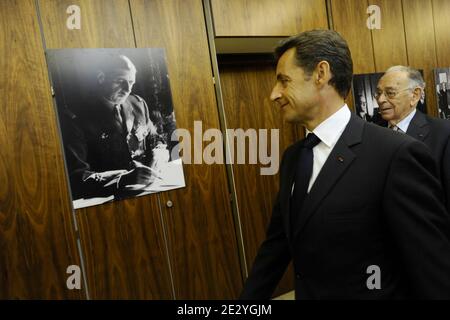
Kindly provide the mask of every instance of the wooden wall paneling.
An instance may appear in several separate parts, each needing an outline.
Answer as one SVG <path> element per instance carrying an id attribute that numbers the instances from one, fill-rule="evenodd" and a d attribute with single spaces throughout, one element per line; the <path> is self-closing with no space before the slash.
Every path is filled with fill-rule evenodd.
<path id="1" fill-rule="evenodd" d="M 379 6 L 381 10 L 381 29 L 372 29 L 373 44 L 373 48 L 375 60 L 375 72 L 385 72 L 390 67 L 396 65 L 408 65 L 405 38 L 405 30 L 402 15 L 402 0 L 371 0 L 370 4 Z"/>
<path id="2" fill-rule="evenodd" d="M 307 30 L 318 28 L 327 29 L 328 25 L 326 1 L 292 1 L 284 2 L 282 6 L 275 1 L 211 1 L 216 24 L 216 36 L 231 35 L 292 35 Z M 290 126 L 286 127 L 281 123 L 281 119 L 277 111 L 269 101 L 269 97 L 274 81 L 274 67 L 259 66 L 246 68 L 238 67 L 227 67 L 221 68 L 221 85 L 224 91 L 225 115 L 227 119 L 228 128 L 261 129 L 281 129 L 280 157 L 287 146 L 295 142 L 297 134 L 297 128 Z M 279 187 L 278 175 L 268 176 L 260 176 L 260 165 L 238 165 L 233 165 L 239 212 L 242 226 L 247 265 L 250 270 L 260 244 L 264 240 L 267 226 L 272 212 L 273 201 Z M 291 267 L 274 293 L 277 295 L 292 290 L 294 281 Z M 303 129 L 299 129 L 299 136 L 303 136 Z M 261 198 L 262 194 L 271 196 Z M 218 28 L 222 28 L 222 32 L 217 32 Z M 236 23 L 237 19 L 244 23 Z"/>
<path id="3" fill-rule="evenodd" d="M 340 33 L 347 41 L 351 51 L 354 67 L 354 74 L 372 73 L 375 72 L 375 62 L 373 52 L 373 47 L 371 33 L 366 24 L 368 16 L 367 13 L 368 1 L 354 0 L 331 0 L 331 11 L 334 30 Z M 354 107 L 352 94 L 351 93 L 347 99 L 347 103 L 353 111 Z"/>
<path id="4" fill-rule="evenodd" d="M 39 0 L 39 5 L 41 9 L 41 17 L 42 21 L 48 48 L 97 48 L 120 47 L 135 47 L 131 19 L 127 0 L 76 0 L 72 1 L 64 0 Z M 80 7 L 81 11 L 81 30 L 69 30 L 66 26 L 66 22 L 69 16 L 66 12 L 67 8 L 72 5 L 76 5 Z"/>
<path id="5" fill-rule="evenodd" d="M 270 130 L 279 129 L 280 140 L 275 142 L 279 144 L 279 162 L 285 149 L 297 140 L 295 126 L 283 122 L 279 109 L 269 99 L 270 93 L 275 82 L 275 69 L 270 66 L 221 66 L 220 71 L 224 105 L 228 128 L 234 129 L 241 128 L 245 130 L 252 129 L 268 129 L 268 142 L 275 143 L 270 136 Z M 265 238 L 267 227 L 271 216 L 275 198 L 279 188 L 279 174 L 271 175 L 261 175 L 260 168 L 268 166 L 258 164 L 234 164 L 233 168 L 241 222 L 247 263 L 250 271 L 260 245 Z M 292 270 L 290 270 L 281 281 L 275 296 L 293 290 L 294 279 Z M 272 149 L 268 149 L 269 154 Z"/>
<path id="6" fill-rule="evenodd" d="M 347 41 L 350 48 L 353 60 L 355 73 L 371 73 L 375 71 L 372 40 L 370 30 L 367 28 L 366 23 L 368 17 L 367 12 L 368 2 L 359 0 L 331 0 L 334 30 L 340 33 Z"/>
<path id="7" fill-rule="evenodd" d="M 225 169 L 225 165 L 185 164 L 184 168 L 186 184 L 186 188 L 162 193 L 164 217 L 167 222 L 169 248 L 173 269 L 176 299 L 228 299 L 237 297 L 242 287 L 242 279 L 239 262 L 239 257 Z M 203 132 L 209 128 L 220 128 L 217 106 L 215 96 L 205 23 L 201 0 L 131 0 L 131 6 L 138 47 L 163 47 L 166 51 L 172 93 L 178 128 L 188 128 L 194 140 L 194 121 L 202 121 Z M 170 199 L 173 203 L 173 207 L 169 208 L 164 205 Z M 193 150 L 192 155 L 201 150 Z"/>
<path id="8" fill-rule="evenodd" d="M 82 299 L 86 297 L 84 286 L 79 290 L 69 290 L 66 286 L 67 277 L 66 270 L 68 266 L 80 264 L 69 201 L 61 153 L 58 142 L 58 135 L 46 69 L 42 43 L 34 0 L 2 0 L 0 5 L 0 92 L 4 102 L 0 110 L 0 286 L 0 299 Z"/>
<path id="9" fill-rule="evenodd" d="M 450 1 L 446 0 L 432 0 L 433 8 L 434 23 L 435 31 L 436 43 L 437 63 L 437 67 L 450 67 L 450 5 Z"/>
<path id="10" fill-rule="evenodd" d="M 290 36 L 309 29 L 316 28 L 327 28 L 326 4 L 325 0 L 286 0 L 281 3 L 275 0 L 211 0 L 212 10 L 215 28 L 216 37 L 245 36 Z"/>
<path id="11" fill-rule="evenodd" d="M 435 38 L 433 16 L 433 10 L 431 0 L 403 0 L 403 7 L 407 50 L 409 65 L 415 68 L 424 70 L 424 77 L 428 88 L 426 102 L 429 115 L 437 116 L 437 111 L 433 69 L 437 66 Z"/>
<path id="12" fill-rule="evenodd" d="M 108 204 L 77 210 L 81 241 L 85 259 L 90 297 L 96 299 L 168 299 L 173 298 L 169 267 L 159 206 L 158 195 L 149 195 L 142 197 L 115 202 Z M 131 48 L 135 47 L 129 4 L 128 0 L 39 0 L 40 9 L 47 48 Z M 81 30 L 70 30 L 66 28 L 66 8 L 73 4 L 81 7 Z"/>
<path id="13" fill-rule="evenodd" d="M 316 29 L 329 29 L 328 21 L 327 12 L 326 0 L 302 0 L 297 2 L 299 7 L 298 12 L 300 15 L 300 24 L 294 34 L 309 30 Z"/>

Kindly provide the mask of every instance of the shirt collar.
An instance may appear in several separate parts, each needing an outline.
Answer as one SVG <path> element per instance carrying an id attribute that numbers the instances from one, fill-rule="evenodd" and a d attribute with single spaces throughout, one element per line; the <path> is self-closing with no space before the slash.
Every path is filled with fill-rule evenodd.
<path id="1" fill-rule="evenodd" d="M 416 109 L 414 109 L 409 115 L 399 122 L 396 126 L 402 130 L 402 131 L 406 133 L 411 122 L 413 118 L 416 113 Z"/>
<path id="2" fill-rule="evenodd" d="M 326 146 L 332 148 L 335 144 L 349 122 L 351 117 L 351 113 L 346 103 L 341 108 L 332 115 L 325 120 L 314 129 L 313 132 Z M 310 131 L 306 129 L 306 134 L 310 134 Z"/>

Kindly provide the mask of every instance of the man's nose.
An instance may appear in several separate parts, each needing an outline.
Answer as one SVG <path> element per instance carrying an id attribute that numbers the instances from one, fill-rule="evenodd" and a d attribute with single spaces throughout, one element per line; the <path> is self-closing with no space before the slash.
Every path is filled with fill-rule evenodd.
<path id="1" fill-rule="evenodd" d="M 386 97 L 384 91 L 379 95 L 378 99 L 376 99 L 378 104 L 380 105 L 381 104 L 384 102 L 386 102 Z"/>
<path id="2" fill-rule="evenodd" d="M 275 86 L 272 91 L 270 95 L 270 99 L 273 103 L 274 102 L 281 97 L 281 94 L 278 88 L 278 86 Z"/>
<path id="3" fill-rule="evenodd" d="M 131 86 L 128 82 L 124 82 L 123 86 L 121 87 L 126 91 L 131 91 Z"/>

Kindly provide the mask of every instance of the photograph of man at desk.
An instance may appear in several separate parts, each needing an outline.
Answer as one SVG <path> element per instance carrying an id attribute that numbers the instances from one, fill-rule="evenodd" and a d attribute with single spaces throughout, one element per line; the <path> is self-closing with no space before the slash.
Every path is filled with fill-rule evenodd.
<path id="1" fill-rule="evenodd" d="M 61 49 L 46 51 L 47 59 L 51 74 L 63 144 L 73 203 L 75 209 L 96 205 L 111 201 L 184 187 L 185 183 L 181 159 L 172 152 L 177 142 L 170 139 L 176 127 L 164 49 Z"/>

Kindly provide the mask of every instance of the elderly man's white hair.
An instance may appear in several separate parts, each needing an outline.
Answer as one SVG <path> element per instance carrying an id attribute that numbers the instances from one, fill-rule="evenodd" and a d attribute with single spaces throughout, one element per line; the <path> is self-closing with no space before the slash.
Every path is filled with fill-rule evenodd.
<path id="1" fill-rule="evenodd" d="M 137 72 L 136 69 L 135 65 L 133 63 L 127 56 L 123 55 L 109 55 L 109 54 L 103 57 L 102 56 L 102 60 L 99 64 L 98 68 L 100 72 L 107 73 L 112 71 L 113 70 L 121 69 L 130 70 L 135 73 Z"/>
<path id="2" fill-rule="evenodd" d="M 426 84 L 420 72 L 416 69 L 406 66 L 398 65 L 396 66 L 391 67 L 384 73 L 387 74 L 393 72 L 404 72 L 407 74 L 410 84 L 409 86 L 411 90 L 412 89 L 419 87 L 423 90 L 425 89 Z"/>
<path id="3" fill-rule="evenodd" d="M 127 56 L 123 55 L 119 55 L 119 57 L 117 57 L 125 63 L 121 65 L 126 65 L 126 68 L 135 72 L 137 71 L 135 65 L 133 63 Z"/>

